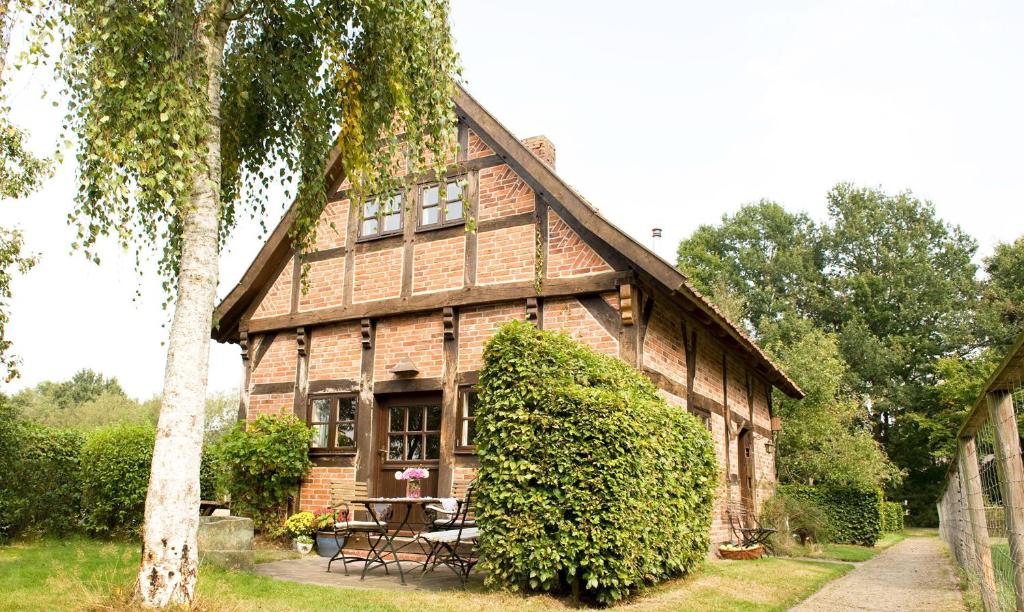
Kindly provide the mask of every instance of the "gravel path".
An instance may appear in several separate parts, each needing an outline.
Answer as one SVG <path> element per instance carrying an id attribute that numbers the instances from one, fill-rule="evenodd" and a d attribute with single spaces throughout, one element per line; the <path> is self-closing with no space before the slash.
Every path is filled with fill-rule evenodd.
<path id="1" fill-rule="evenodd" d="M 939 612 L 964 609 L 962 597 L 957 585 L 951 562 L 940 539 L 932 537 L 917 537 L 904 540 L 870 560 L 860 564 L 847 575 L 828 584 L 820 591 L 792 609 L 798 611 L 871 610 L 883 611 L 924 610 Z"/>

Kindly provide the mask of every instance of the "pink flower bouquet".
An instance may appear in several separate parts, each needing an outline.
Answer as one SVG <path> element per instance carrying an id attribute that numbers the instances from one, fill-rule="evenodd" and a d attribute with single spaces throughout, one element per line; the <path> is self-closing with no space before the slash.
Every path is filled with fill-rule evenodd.
<path id="1" fill-rule="evenodd" d="M 407 496 L 411 498 L 419 498 L 422 494 L 420 480 L 428 478 L 430 474 L 428 469 L 419 467 L 415 467 L 400 471 L 395 471 L 395 479 L 401 481 L 407 481 Z"/>

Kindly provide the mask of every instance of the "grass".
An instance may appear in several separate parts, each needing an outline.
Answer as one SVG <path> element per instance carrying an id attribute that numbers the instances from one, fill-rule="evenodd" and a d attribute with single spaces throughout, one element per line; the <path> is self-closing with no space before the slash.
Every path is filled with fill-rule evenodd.
<path id="1" fill-rule="evenodd" d="M 881 552 L 903 540 L 910 535 L 906 532 L 884 534 L 873 547 L 869 547 L 846 544 L 835 544 L 829 543 L 814 547 L 802 547 L 797 544 L 789 547 L 785 547 L 783 551 L 787 556 L 801 557 L 848 562 L 861 562 L 866 561 L 876 556 Z"/>
<path id="2" fill-rule="evenodd" d="M 74 539 L 60 542 L 50 540 L 23 542 L 0 548 L 0 610 L 47 609 L 120 609 L 130 592 L 138 560 L 138 547 L 127 543 Z M 198 610 L 407 610 L 549 610 L 569 607 L 569 602 L 549 596 L 523 596 L 498 592 L 434 592 L 336 588 L 292 583 L 245 573 L 202 567 L 198 589 Z M 690 609 L 713 610 L 784 610 L 819 590 L 825 583 L 846 573 L 853 566 L 773 558 L 746 562 L 712 561 L 697 575 L 670 581 L 644 591 L 623 607 L 649 610 Z M 262 559 L 281 558 L 265 550 L 259 552 Z"/>

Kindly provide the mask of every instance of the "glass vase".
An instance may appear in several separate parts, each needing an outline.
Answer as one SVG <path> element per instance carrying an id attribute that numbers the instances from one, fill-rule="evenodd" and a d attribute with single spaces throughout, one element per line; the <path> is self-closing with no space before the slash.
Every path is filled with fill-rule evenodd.
<path id="1" fill-rule="evenodd" d="M 419 499 L 422 495 L 421 484 L 419 480 L 411 479 L 407 481 L 407 494 L 406 494 L 408 498 L 414 498 Z"/>

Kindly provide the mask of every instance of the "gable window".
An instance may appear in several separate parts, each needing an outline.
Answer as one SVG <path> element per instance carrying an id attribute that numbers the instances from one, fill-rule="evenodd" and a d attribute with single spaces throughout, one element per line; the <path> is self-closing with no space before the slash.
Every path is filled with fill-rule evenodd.
<path id="1" fill-rule="evenodd" d="M 396 233 L 402 231 L 402 212 L 403 196 L 400 192 L 389 196 L 369 199 L 363 204 L 360 217 L 360 223 L 359 238 L 368 238 Z"/>
<path id="2" fill-rule="evenodd" d="M 356 397 L 349 395 L 339 395 L 337 396 L 323 396 L 315 397 L 310 401 L 307 422 L 313 429 L 313 438 L 311 444 L 312 450 L 329 451 L 355 451 Z"/>
<path id="3" fill-rule="evenodd" d="M 458 427 L 458 440 L 457 447 L 461 449 L 470 450 L 475 449 L 476 419 L 478 400 L 478 394 L 475 390 L 467 389 L 462 391 L 460 397 Z"/>
<path id="4" fill-rule="evenodd" d="M 448 225 L 464 222 L 465 216 L 463 196 L 464 191 L 465 177 L 450 179 L 442 183 L 423 186 L 422 191 L 419 219 L 419 227 L 423 228 Z"/>

